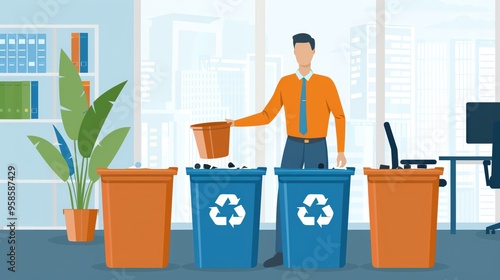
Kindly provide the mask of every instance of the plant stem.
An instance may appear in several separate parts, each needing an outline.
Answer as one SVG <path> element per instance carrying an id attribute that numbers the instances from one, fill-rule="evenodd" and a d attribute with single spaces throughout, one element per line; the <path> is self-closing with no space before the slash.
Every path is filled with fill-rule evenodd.
<path id="1" fill-rule="evenodd" d="M 93 183 L 90 183 L 88 191 L 86 198 L 85 209 L 88 209 L 88 207 L 90 200 L 91 195 L 93 188 L 95 182 L 91 182 Z"/>
<path id="2" fill-rule="evenodd" d="M 80 209 L 79 204 L 80 206 L 79 200 L 80 202 L 80 183 L 79 185 L 80 180 L 78 164 L 78 160 L 76 144 L 76 140 L 74 140 L 74 153 L 75 169 L 77 189 L 77 193 L 75 193 L 77 206 L 77 209 Z"/>
<path id="3" fill-rule="evenodd" d="M 88 175 L 87 176 L 88 171 L 89 159 L 84 158 L 84 164 L 83 164 L 85 168 L 84 167 L 84 172 L 82 173 L 83 181 L 83 186 L 87 187 L 87 190 L 86 190 L 88 193 L 90 186 L 90 182 L 88 187 L 87 185 L 87 181 Z M 84 197 L 84 204 L 81 206 L 85 207 L 82 209 L 87 209 L 87 206 L 85 206 L 85 194 Z"/>
<path id="4" fill-rule="evenodd" d="M 70 184 L 67 180 L 66 182 L 67 182 L 68 189 L 70 194 L 71 205 L 72 209 L 74 209 L 74 205 L 72 192 Z"/>
<path id="5" fill-rule="evenodd" d="M 79 209 L 83 209 L 84 205 L 85 187 L 85 177 L 83 173 L 85 162 L 85 157 L 82 157 L 81 165 L 81 169 L 79 175 L 80 179 L 79 186 L 80 192 Z"/>
<path id="6" fill-rule="evenodd" d="M 72 201 L 74 199 L 74 201 L 76 201 L 76 195 L 77 195 L 76 191 L 75 182 L 74 183 L 75 179 L 74 177 L 75 177 L 74 175 L 70 177 L 71 181 L 72 193 L 74 197 L 74 198 L 72 197 Z M 74 206 L 73 209 L 75 209 Z"/>

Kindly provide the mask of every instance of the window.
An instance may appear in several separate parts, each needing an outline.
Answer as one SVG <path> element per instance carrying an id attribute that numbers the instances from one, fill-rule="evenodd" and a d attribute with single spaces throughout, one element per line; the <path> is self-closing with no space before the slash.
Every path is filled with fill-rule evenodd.
<path id="1" fill-rule="evenodd" d="M 314 72 L 331 77 L 337 86 L 347 119 L 346 154 L 349 165 L 358 169 L 352 180 L 350 223 L 368 223 L 368 205 L 366 179 L 361 170 L 365 166 L 375 166 L 376 58 L 375 0 L 365 0 L 346 2 L 325 1 L 271 0 L 265 1 L 265 34 L 255 34 L 255 0 L 239 1 L 197 0 L 186 3 L 179 1 L 142 0 L 142 37 L 142 161 L 145 166 L 158 167 L 178 166 L 182 170 L 200 160 L 189 126 L 197 122 L 218 121 L 228 118 L 235 119 L 257 113 L 256 100 L 269 101 L 280 78 L 297 70 L 297 64 L 293 54 L 292 35 L 303 32 L 310 33 L 316 40 L 316 53 L 312 66 Z M 493 101 L 495 84 L 494 0 L 442 0 L 430 1 L 386 0 L 385 99 L 385 119 L 391 122 L 401 157 L 437 158 L 446 154 L 490 154 L 489 146 L 465 144 L 465 102 L 474 100 Z M 279 166 L 287 134 L 283 111 L 265 129 L 264 139 L 256 139 L 255 128 L 232 129 L 230 158 L 204 162 L 223 167 L 230 161 L 241 165 L 254 166 L 259 152 L 254 148 L 257 140 L 265 143 L 265 167 Z M 493 192 L 483 184 L 476 165 L 458 167 L 458 211 L 457 222 L 493 222 L 494 207 L 479 207 L 492 201 Z M 276 206 L 277 182 L 275 176 L 266 176 L 263 190 L 261 222 L 274 223 Z M 189 188 L 174 189 L 173 223 L 191 222 Z M 440 189 L 439 222 L 449 222 L 449 188 Z M 265 59 L 265 91 L 256 93 L 255 59 Z M 331 165 L 336 158 L 335 124 L 331 118 L 328 140 Z M 265 38 L 266 50 L 264 58 L 255 58 L 255 37 Z M 176 178 L 176 186 L 189 186 L 188 177 L 181 172 Z M 386 145 L 386 162 L 389 162 L 389 149 Z M 157 143 L 153 146 L 145 144 L 148 140 Z"/>
<path id="2" fill-rule="evenodd" d="M 386 70 L 386 89 L 399 85 L 402 90 L 392 91 L 398 95 L 386 95 L 386 120 L 393 122 L 399 122 L 407 132 L 393 129 L 398 142 L 405 142 L 409 149 L 399 149 L 404 157 L 437 158 L 441 155 L 491 155 L 491 145 L 476 145 L 466 144 L 465 103 L 469 101 L 494 101 L 495 22 L 494 13 L 494 1 L 489 0 L 421 1 L 399 1 L 397 12 L 390 15 L 386 23 Z M 467 223 L 480 222 L 494 222 L 494 192 L 484 184 L 484 178 L 478 165 L 458 165 L 457 173 L 457 222 Z M 449 188 L 441 188 L 440 193 L 438 222 L 449 222 Z M 410 114 L 402 118 L 399 113 L 403 107 Z M 403 77 L 395 75 L 396 71 L 403 71 Z M 391 101 L 395 99 L 407 102 L 404 104 Z M 392 35 L 403 36 L 402 40 L 397 39 Z M 391 0 L 386 0 L 386 6 L 390 5 Z M 395 77 L 406 80 L 395 81 Z M 445 173 L 450 172 L 446 164 Z"/>
<path id="3" fill-rule="evenodd" d="M 236 165 L 252 166 L 253 162 L 242 148 L 246 142 L 248 130 L 231 130 L 231 149 L 229 158 L 214 160 L 200 160 L 190 125 L 197 123 L 223 120 L 227 118 L 238 118 L 253 112 L 249 110 L 249 102 L 254 99 L 253 86 L 255 79 L 252 67 L 254 59 L 255 31 L 255 0 L 235 1 L 209 0 L 179 1 L 143 0 L 141 8 L 142 93 L 141 108 L 142 134 L 141 161 L 144 166 L 155 167 L 179 166 L 179 174 L 176 179 L 173 197 L 172 222 L 183 223 L 191 221 L 190 191 L 188 178 L 183 170 L 188 166 L 193 166 L 197 162 L 224 167 L 231 161 Z"/>

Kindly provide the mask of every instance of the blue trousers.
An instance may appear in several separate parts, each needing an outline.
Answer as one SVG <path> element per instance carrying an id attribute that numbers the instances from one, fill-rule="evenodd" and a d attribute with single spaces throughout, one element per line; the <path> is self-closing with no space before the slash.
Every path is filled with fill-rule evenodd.
<path id="1" fill-rule="evenodd" d="M 304 143 L 304 141 L 293 137 L 288 137 L 282 157 L 281 168 L 294 168 L 298 169 L 307 168 L 318 168 L 319 163 L 323 163 L 325 168 L 328 168 L 328 155 L 326 139 L 325 138 L 317 139 L 311 139 L 309 143 Z M 280 212 L 280 198 L 278 194 L 276 222 L 276 241 L 275 246 L 276 252 L 282 252 L 282 240 Z"/>

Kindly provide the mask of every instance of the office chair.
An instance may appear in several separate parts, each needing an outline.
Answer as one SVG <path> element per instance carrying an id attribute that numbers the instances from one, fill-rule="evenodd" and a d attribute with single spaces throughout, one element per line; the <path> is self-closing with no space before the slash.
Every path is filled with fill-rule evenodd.
<path id="1" fill-rule="evenodd" d="M 491 187 L 493 189 L 500 189 L 500 180 L 499 182 L 500 174 L 500 122 L 495 122 L 493 126 L 492 149 L 492 161 L 487 160 L 483 161 L 484 170 L 486 182 L 486 185 Z M 486 227 L 486 234 L 490 233 L 495 234 L 495 230 L 500 229 L 500 223 L 497 223 Z M 491 176 L 490 178 L 488 167 L 491 163 Z"/>
<path id="2" fill-rule="evenodd" d="M 394 138 L 392 130 L 389 122 L 385 122 L 384 127 L 388 140 L 391 150 L 391 155 L 392 169 L 401 169 L 398 163 L 398 150 L 396 142 Z M 433 159 L 404 159 L 399 162 L 404 165 L 404 169 L 411 169 L 411 165 L 417 165 L 417 168 L 426 169 L 428 165 L 436 164 L 438 162 Z M 444 187 L 447 185 L 447 181 L 444 179 L 439 179 L 439 187 Z M 387 165 L 381 165 L 380 168 L 383 169 L 388 169 L 391 168 Z"/>

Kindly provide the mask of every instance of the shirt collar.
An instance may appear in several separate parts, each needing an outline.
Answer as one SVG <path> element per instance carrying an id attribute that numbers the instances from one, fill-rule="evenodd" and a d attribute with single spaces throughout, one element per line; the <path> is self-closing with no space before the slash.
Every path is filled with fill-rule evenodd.
<path id="1" fill-rule="evenodd" d="M 309 80 L 313 74 L 312 68 L 309 73 L 305 76 L 302 76 L 302 75 L 298 69 L 296 72 L 296 74 L 299 80 L 303 79 L 301 78 L 306 78 L 307 81 L 309 81 Z"/>

